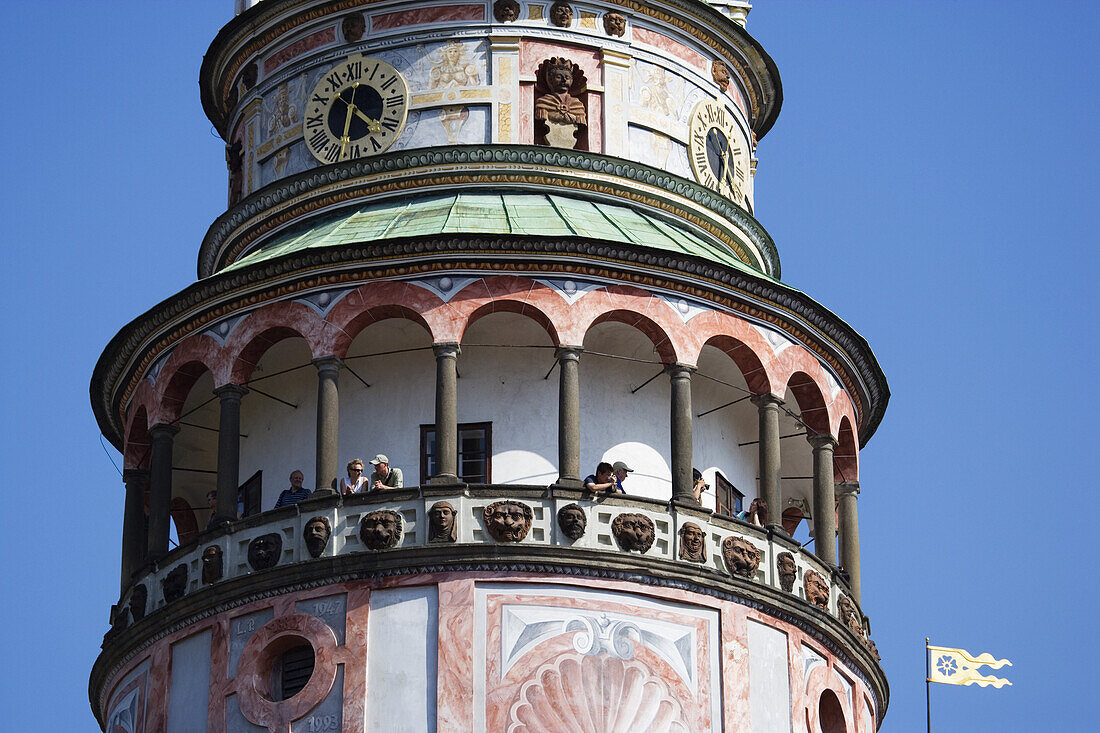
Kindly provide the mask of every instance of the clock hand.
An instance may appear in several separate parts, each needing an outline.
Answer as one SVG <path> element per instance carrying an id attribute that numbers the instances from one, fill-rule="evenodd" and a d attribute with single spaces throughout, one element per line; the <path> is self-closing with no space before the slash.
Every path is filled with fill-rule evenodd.
<path id="1" fill-rule="evenodd" d="M 369 132 L 378 132 L 381 128 L 381 121 L 373 119 L 365 114 L 358 108 L 354 108 L 355 113 L 367 123 Z"/>
<path id="2" fill-rule="evenodd" d="M 349 131 L 352 118 L 355 108 L 353 104 L 349 104 L 345 119 L 345 122 L 341 139 L 341 149 L 340 156 L 343 157 L 346 151 L 347 146 L 349 143 Z"/>

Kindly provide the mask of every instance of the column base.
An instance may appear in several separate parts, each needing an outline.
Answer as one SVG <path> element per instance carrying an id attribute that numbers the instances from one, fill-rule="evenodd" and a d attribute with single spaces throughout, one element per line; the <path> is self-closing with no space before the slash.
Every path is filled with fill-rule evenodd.
<path id="1" fill-rule="evenodd" d="M 455 475 L 451 474 L 440 474 L 430 478 L 428 484 L 434 486 L 440 485 L 453 486 L 463 486 L 467 485 Z"/>
<path id="2" fill-rule="evenodd" d="M 710 509 L 705 509 L 701 503 L 690 496 L 686 497 L 673 497 L 669 502 L 669 506 L 675 508 L 692 510 L 696 512 L 702 512 L 708 514 L 714 514 Z"/>
<path id="3" fill-rule="evenodd" d="M 551 486 L 551 488 L 574 489 L 583 489 L 584 487 L 583 481 L 579 478 L 573 477 L 559 477 Z"/>

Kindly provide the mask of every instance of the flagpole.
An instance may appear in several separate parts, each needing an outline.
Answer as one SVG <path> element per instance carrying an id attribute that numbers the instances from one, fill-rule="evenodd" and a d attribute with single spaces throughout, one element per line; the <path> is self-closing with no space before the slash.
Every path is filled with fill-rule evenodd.
<path id="1" fill-rule="evenodd" d="M 928 733 L 931 733 L 930 691 L 930 650 L 928 649 L 930 638 L 926 636 L 926 647 L 925 651 L 926 663 L 926 701 L 927 729 Z"/>

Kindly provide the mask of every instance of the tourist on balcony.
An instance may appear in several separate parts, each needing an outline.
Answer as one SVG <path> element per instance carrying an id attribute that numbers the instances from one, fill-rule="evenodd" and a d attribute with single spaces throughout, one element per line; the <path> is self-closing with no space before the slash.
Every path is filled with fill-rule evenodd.
<path id="1" fill-rule="evenodd" d="M 766 525 L 768 517 L 768 506 L 765 500 L 759 497 L 752 500 L 747 511 L 743 511 L 737 514 L 736 518 L 761 527 Z"/>
<path id="2" fill-rule="evenodd" d="M 401 469 L 390 466 L 388 457 L 383 454 L 378 454 L 369 462 L 375 467 L 371 475 L 369 481 L 370 490 L 383 490 L 403 487 L 403 478 Z"/>
<path id="3" fill-rule="evenodd" d="M 303 487 L 304 475 L 301 471 L 295 470 L 290 475 L 290 488 L 283 490 L 275 503 L 275 508 L 294 505 L 310 496 L 312 492 Z"/>
<path id="4" fill-rule="evenodd" d="M 701 494 L 710 488 L 699 470 L 693 467 L 693 488 L 692 492 L 694 498 L 697 502 L 701 502 Z"/>
<path id="5" fill-rule="evenodd" d="M 364 474 L 364 462 L 360 459 L 355 459 L 347 464 L 348 479 L 340 479 L 340 489 L 342 494 L 348 495 L 367 491 L 369 486 L 367 478 Z"/>
<path id="6" fill-rule="evenodd" d="M 587 476 L 583 482 L 585 490 L 593 493 L 600 492 L 616 493 L 622 490 L 616 488 L 617 483 L 614 474 L 614 469 L 612 465 L 606 462 L 600 462 L 597 467 L 595 474 Z"/>
<path id="7" fill-rule="evenodd" d="M 215 526 L 217 492 L 216 490 L 211 490 L 207 492 L 206 496 L 208 503 L 208 507 L 210 510 L 210 516 L 206 525 L 206 529 L 211 529 Z"/>
<path id="8" fill-rule="evenodd" d="M 617 493 L 626 493 L 623 487 L 623 482 L 627 477 L 627 473 L 635 471 L 624 462 L 620 461 L 616 461 L 613 465 L 613 470 L 615 478 L 616 490 Z"/>

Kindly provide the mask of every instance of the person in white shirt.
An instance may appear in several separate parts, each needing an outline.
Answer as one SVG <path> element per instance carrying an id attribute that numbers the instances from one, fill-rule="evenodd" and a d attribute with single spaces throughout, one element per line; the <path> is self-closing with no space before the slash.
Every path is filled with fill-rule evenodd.
<path id="1" fill-rule="evenodd" d="M 367 482 L 367 478 L 364 474 L 364 462 L 360 459 L 355 459 L 347 464 L 348 479 L 341 479 L 341 493 L 345 495 L 360 493 L 368 489 Z"/>

